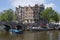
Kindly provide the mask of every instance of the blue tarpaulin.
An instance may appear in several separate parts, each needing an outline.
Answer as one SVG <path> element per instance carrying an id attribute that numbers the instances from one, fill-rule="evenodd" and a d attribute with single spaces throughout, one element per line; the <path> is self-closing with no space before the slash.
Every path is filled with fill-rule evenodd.
<path id="1" fill-rule="evenodd" d="M 12 29 L 8 30 L 11 32 L 21 32 L 23 30 Z"/>

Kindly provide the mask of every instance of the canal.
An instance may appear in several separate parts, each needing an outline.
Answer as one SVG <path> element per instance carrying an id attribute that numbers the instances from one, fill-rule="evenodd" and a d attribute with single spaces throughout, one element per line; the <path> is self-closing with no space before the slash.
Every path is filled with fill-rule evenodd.
<path id="1" fill-rule="evenodd" d="M 22 34 L 17 34 L 5 32 L 0 31 L 0 40 L 60 40 L 60 31 L 58 30 L 54 30 L 50 31 L 46 31 L 34 32 L 26 31 Z"/>

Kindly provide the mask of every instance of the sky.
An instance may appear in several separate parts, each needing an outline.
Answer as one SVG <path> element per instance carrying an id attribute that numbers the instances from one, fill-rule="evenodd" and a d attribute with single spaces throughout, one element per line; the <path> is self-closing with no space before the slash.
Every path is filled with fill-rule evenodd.
<path id="1" fill-rule="evenodd" d="M 50 7 L 51 7 L 56 11 L 59 13 L 60 13 L 60 0 L 0 0 L 0 12 L 4 10 L 6 10 L 11 8 L 11 9 L 15 10 L 15 7 L 18 7 L 18 5 L 25 6 L 31 5 L 32 6 L 36 4 L 40 4 L 38 5 L 43 4 L 45 5 L 45 8 Z"/>

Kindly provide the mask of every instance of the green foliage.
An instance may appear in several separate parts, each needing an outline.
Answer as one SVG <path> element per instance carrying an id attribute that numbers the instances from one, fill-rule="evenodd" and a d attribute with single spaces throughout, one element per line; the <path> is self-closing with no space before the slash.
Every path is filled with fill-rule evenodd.
<path id="1" fill-rule="evenodd" d="M 17 16 L 17 14 L 15 12 L 13 15 L 13 20 L 16 20 Z"/>
<path id="2" fill-rule="evenodd" d="M 59 14 L 50 7 L 48 8 L 46 8 L 42 13 L 42 17 L 46 19 L 50 22 L 52 21 L 50 20 L 55 20 L 53 21 L 58 22 L 59 20 L 58 15 Z"/>
<path id="3" fill-rule="evenodd" d="M 60 14 L 58 14 L 59 20 L 60 22 Z"/>
<path id="4" fill-rule="evenodd" d="M 59 20 L 58 13 L 56 12 L 54 12 L 53 20 L 56 22 L 60 21 Z"/>
<path id="5" fill-rule="evenodd" d="M 7 14 L 8 18 L 7 19 L 8 21 L 12 21 L 13 19 L 13 10 L 11 9 L 9 10 L 8 10 L 6 14 Z"/>
<path id="6" fill-rule="evenodd" d="M 15 12 L 11 9 L 7 9 L 9 10 L 4 10 L 1 14 L 1 21 L 12 21 L 13 19 L 13 12 Z"/>
<path id="7" fill-rule="evenodd" d="M 7 19 L 6 14 L 2 14 L 1 17 L 2 22 L 3 21 L 7 21 Z"/>

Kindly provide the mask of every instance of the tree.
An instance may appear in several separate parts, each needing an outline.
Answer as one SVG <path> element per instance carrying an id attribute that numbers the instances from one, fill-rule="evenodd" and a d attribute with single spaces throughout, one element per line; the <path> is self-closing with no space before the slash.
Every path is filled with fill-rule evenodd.
<path id="1" fill-rule="evenodd" d="M 13 19 L 13 11 L 14 10 L 10 9 L 9 10 L 8 9 L 6 13 L 8 18 L 7 19 L 8 21 L 12 21 Z"/>
<path id="2" fill-rule="evenodd" d="M 50 21 L 51 20 L 55 20 L 53 21 L 58 22 L 59 21 L 58 14 L 57 12 L 50 7 L 48 8 L 47 8 L 42 12 L 42 16 L 45 20 L 46 18 L 49 23 Z"/>
<path id="3" fill-rule="evenodd" d="M 53 14 L 52 18 L 55 22 L 59 22 L 59 20 L 58 13 L 56 12 L 54 12 L 54 16 Z"/>
<path id="4" fill-rule="evenodd" d="M 14 12 L 13 16 L 13 20 L 16 20 L 17 16 L 18 15 Z"/>
<path id="5" fill-rule="evenodd" d="M 2 14 L 1 17 L 2 22 L 3 21 L 7 21 L 7 19 L 5 18 L 7 18 L 5 14 Z"/>
<path id="6" fill-rule="evenodd" d="M 11 9 L 7 9 L 9 10 L 5 10 L 2 12 L 1 19 L 3 21 L 12 21 L 13 19 L 13 12 L 15 12 Z"/>

